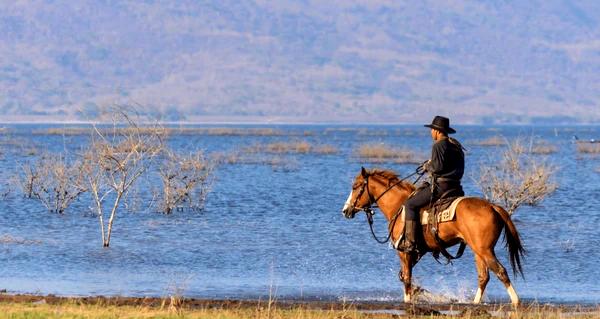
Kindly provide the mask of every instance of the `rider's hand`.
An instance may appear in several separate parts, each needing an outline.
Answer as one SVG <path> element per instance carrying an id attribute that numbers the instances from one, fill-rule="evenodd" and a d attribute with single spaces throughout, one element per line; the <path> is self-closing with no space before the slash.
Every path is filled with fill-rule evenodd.
<path id="1" fill-rule="evenodd" d="M 431 161 L 429 160 L 427 160 L 417 167 L 417 173 L 421 174 L 425 174 L 423 173 L 427 172 L 429 162 Z"/>
<path id="2" fill-rule="evenodd" d="M 423 170 L 427 172 L 428 170 L 429 172 L 429 165 L 431 161 L 432 160 L 428 160 L 424 162 L 423 165 Z"/>

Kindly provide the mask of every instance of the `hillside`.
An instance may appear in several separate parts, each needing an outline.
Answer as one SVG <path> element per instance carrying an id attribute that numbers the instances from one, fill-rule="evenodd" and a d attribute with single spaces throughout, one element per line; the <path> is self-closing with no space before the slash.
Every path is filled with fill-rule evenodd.
<path id="1" fill-rule="evenodd" d="M 42 1 L 0 1 L 0 121 L 25 119 L 72 120 L 94 118 L 100 107 L 114 103 L 139 103 L 149 112 L 174 121 L 202 121 L 206 119 L 359 122 L 428 122 L 434 114 L 445 114 L 462 123 L 592 122 L 600 120 L 600 2 L 590 1 L 451 1 L 452 5 L 431 1 L 407 2 L 382 0 L 288 1 Z"/>

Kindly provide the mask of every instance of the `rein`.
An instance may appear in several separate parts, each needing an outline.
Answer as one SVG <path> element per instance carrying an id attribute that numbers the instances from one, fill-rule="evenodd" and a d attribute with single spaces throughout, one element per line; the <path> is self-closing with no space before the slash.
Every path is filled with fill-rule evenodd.
<path id="1" fill-rule="evenodd" d="M 377 237 L 373 228 L 373 217 L 374 213 L 373 208 L 378 208 L 377 201 L 385 195 L 389 191 L 407 179 L 417 174 L 420 175 L 415 182 L 415 183 L 419 181 L 423 174 L 417 169 L 415 172 L 409 175 L 402 178 L 397 182 L 391 185 L 378 196 L 375 199 L 370 192 L 368 185 L 368 180 L 371 175 L 367 175 L 363 184 L 363 187 L 356 198 L 353 206 L 355 206 L 358 199 L 366 189 L 368 195 L 370 200 L 369 206 L 361 208 L 366 214 L 371 233 L 373 237 L 378 243 L 382 244 L 386 243 L 390 240 L 394 227 L 402 209 L 400 208 L 394 215 L 389 224 L 388 229 L 388 233 L 387 237 L 383 240 Z"/>
<path id="2" fill-rule="evenodd" d="M 365 176 L 365 181 L 361 190 L 356 198 L 353 206 L 355 206 L 358 199 L 366 189 L 370 201 L 369 206 L 359 209 L 365 212 L 372 236 L 378 243 L 383 244 L 387 243 L 390 239 L 395 225 L 399 216 L 401 215 L 402 207 L 399 208 L 390 221 L 388 228 L 388 236 L 384 239 L 378 238 L 373 228 L 374 219 L 373 221 L 374 212 L 372 208 L 378 208 L 377 201 L 385 195 L 389 191 L 407 179 L 419 173 L 419 177 L 415 180 L 415 184 L 421 179 L 424 174 L 418 168 L 415 172 L 401 179 L 397 182 L 391 185 L 378 196 L 375 199 L 370 192 L 368 185 L 369 174 Z M 437 231 L 435 231 L 436 226 L 432 233 L 436 242 L 437 242 L 440 248 L 439 252 L 433 252 L 434 259 L 439 263 L 439 254 L 441 253 L 446 259 L 448 264 L 452 262 L 452 260 L 460 258 L 465 251 L 466 245 L 462 240 L 455 256 L 452 256 L 445 247 L 445 243 L 438 235 Z"/>

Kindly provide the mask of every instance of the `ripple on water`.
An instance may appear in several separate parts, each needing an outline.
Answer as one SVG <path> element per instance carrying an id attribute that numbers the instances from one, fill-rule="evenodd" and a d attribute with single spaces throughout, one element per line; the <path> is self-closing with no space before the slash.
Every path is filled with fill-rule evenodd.
<path id="1" fill-rule="evenodd" d="M 340 150 L 334 155 L 282 155 L 282 160 L 297 163 L 293 170 L 275 170 L 269 165 L 225 165 L 217 168 L 215 185 L 203 213 L 184 212 L 166 216 L 150 212 L 119 212 L 110 249 L 102 249 L 97 221 L 89 211 L 89 202 L 82 199 L 64 215 L 48 214 L 39 203 L 24 198 L 14 189 L 0 201 L 0 275 L 1 287 L 15 292 L 33 292 L 72 295 L 102 294 L 111 295 L 164 295 L 177 286 L 187 295 L 206 298 L 229 297 L 239 298 L 265 296 L 271 291 L 293 298 L 345 299 L 402 301 L 402 288 L 397 278 L 399 264 L 395 252 L 386 245 L 378 245 L 371 239 L 363 214 L 350 221 L 341 217 L 340 210 L 350 189 L 351 182 L 363 163 L 353 156 L 356 146 L 362 143 L 380 143 L 407 147 L 426 152 L 431 142 L 416 126 L 377 128 L 389 134 L 368 135 L 358 130 L 326 131 L 322 126 L 290 126 L 282 129 L 299 131 L 312 130 L 317 132 L 309 137 L 315 143 L 332 144 Z M 589 171 L 600 167 L 599 157 L 587 157 L 582 161 L 570 141 L 574 133 L 582 138 L 597 138 L 598 127 L 568 127 L 569 131 L 559 130 L 557 136 L 553 128 L 497 127 L 495 132 L 482 127 L 462 127 L 457 137 L 464 141 L 474 141 L 498 135 L 509 137 L 535 135 L 559 147 L 559 152 L 549 155 L 549 160 L 561 168 L 557 173 L 558 191 L 537 207 L 522 207 L 515 216 L 528 253 L 524 263 L 526 279 L 515 278 L 515 286 L 521 297 L 541 301 L 559 301 L 600 302 L 600 270 L 596 264 L 600 257 L 600 240 L 596 229 L 600 222 L 599 179 L 589 177 Z M 477 278 L 471 253 L 467 252 L 463 258 L 450 266 L 441 266 L 427 256 L 415 268 L 415 283 L 428 291 L 422 295 L 427 302 L 470 301 L 477 287 Z M 226 151 L 257 143 L 269 143 L 288 139 L 281 136 L 172 136 L 171 143 L 184 152 L 202 146 L 212 151 Z M 481 159 L 486 157 L 492 149 L 468 142 L 467 172 L 475 174 Z M 15 172 L 15 162 L 24 160 L 19 152 L 4 151 L 0 163 L 0 177 L 7 182 Z M 60 151 L 65 147 L 61 137 L 18 135 L 23 139 L 52 151 Z M 486 300 L 508 300 L 503 286 L 492 275 Z M 403 175 L 415 169 L 411 164 L 381 164 Z M 67 146 L 73 150 L 79 149 L 85 138 L 72 136 Z M 497 255 L 507 267 L 507 255 L 501 244 L 497 246 Z M 476 193 L 477 187 L 470 178 L 464 178 L 465 189 Z M 385 234 L 385 228 L 380 217 L 376 222 L 378 234 Z M 25 132 L 30 127 L 18 127 Z"/>

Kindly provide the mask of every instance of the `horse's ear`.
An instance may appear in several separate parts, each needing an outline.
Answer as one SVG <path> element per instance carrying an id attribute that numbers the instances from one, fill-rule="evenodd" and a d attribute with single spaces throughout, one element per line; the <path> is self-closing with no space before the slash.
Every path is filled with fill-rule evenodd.
<path id="1" fill-rule="evenodd" d="M 368 175 L 368 174 L 367 170 L 363 167 L 361 167 L 361 174 L 363 177 L 367 177 Z"/>

